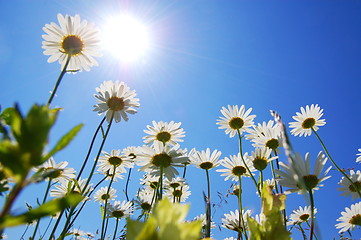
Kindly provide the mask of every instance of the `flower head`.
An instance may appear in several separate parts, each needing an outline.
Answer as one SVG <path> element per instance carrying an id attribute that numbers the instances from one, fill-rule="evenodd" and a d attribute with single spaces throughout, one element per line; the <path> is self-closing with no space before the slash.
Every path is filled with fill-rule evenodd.
<path id="1" fill-rule="evenodd" d="M 211 153 L 210 149 L 208 147 L 205 152 L 204 150 L 201 151 L 197 151 L 194 149 L 192 149 L 189 155 L 190 162 L 200 168 L 206 170 L 219 166 L 221 162 L 220 163 L 219 159 L 221 155 L 221 151 L 215 150 Z"/>
<path id="2" fill-rule="evenodd" d="M 238 232 L 243 232 L 243 230 L 247 230 L 248 226 L 247 224 L 247 220 L 248 216 L 251 216 L 251 210 L 246 210 L 245 212 L 243 208 L 242 213 L 243 223 L 245 224 L 245 228 L 247 229 L 243 229 L 242 223 L 240 223 L 240 214 L 238 210 L 232 211 L 231 210 L 229 214 L 224 214 L 224 217 L 226 218 L 222 218 L 222 226 L 228 229 Z"/>
<path id="3" fill-rule="evenodd" d="M 250 160 L 253 164 L 254 168 L 255 168 L 260 171 L 263 171 L 267 166 L 269 162 L 275 159 L 277 159 L 277 157 L 270 157 L 272 149 L 264 147 L 262 148 L 256 148 L 255 151 L 252 152 L 252 157 L 251 155 Z"/>
<path id="4" fill-rule="evenodd" d="M 356 162 L 361 162 L 361 148 L 358 149 L 359 153 L 356 154 L 357 158 L 356 157 Z"/>
<path id="5" fill-rule="evenodd" d="M 133 212 L 134 210 L 133 203 L 130 201 L 128 201 L 128 202 L 124 200 L 123 202 L 117 201 L 116 201 L 112 204 L 107 205 L 106 211 L 107 215 L 107 218 L 109 218 L 113 217 L 118 219 L 121 218 L 126 218 L 130 216 Z"/>
<path id="6" fill-rule="evenodd" d="M 207 223 L 206 219 L 206 215 L 205 214 L 201 214 L 199 215 L 195 217 L 194 217 L 193 221 L 201 221 L 202 223 L 202 229 L 205 229 Z M 216 228 L 216 226 L 214 222 L 212 220 L 211 222 L 211 229 Z"/>
<path id="7" fill-rule="evenodd" d="M 254 125 L 253 120 L 255 117 L 255 115 L 249 115 L 253 108 L 249 108 L 246 112 L 244 104 L 240 108 L 236 105 L 232 106 L 228 105 L 228 108 L 222 107 L 221 112 L 224 116 L 217 120 L 217 124 L 220 125 L 218 129 L 225 129 L 225 133 L 228 134 L 231 138 L 235 136 L 237 132 L 241 133 L 245 131 L 250 130 L 248 129 Z"/>
<path id="8" fill-rule="evenodd" d="M 133 168 L 134 165 L 133 160 L 130 159 L 130 157 L 126 156 L 120 154 L 120 150 L 112 150 L 111 153 L 106 153 L 108 152 L 103 151 L 104 156 L 100 156 L 98 162 L 99 171 L 104 173 L 108 171 L 109 171 L 111 175 L 115 170 L 116 170 L 121 173 L 125 173 L 126 172 L 126 168 Z"/>
<path id="9" fill-rule="evenodd" d="M 247 165 L 248 166 L 246 167 L 244 163 L 239 154 L 237 155 L 233 155 L 229 157 L 230 158 L 226 157 L 221 161 L 221 165 L 226 168 L 224 169 L 218 169 L 215 171 L 220 172 L 224 172 L 220 175 L 225 177 L 225 181 L 231 178 L 232 181 L 239 181 L 239 177 L 245 176 L 250 177 L 250 175 L 247 169 L 247 167 L 250 171 L 251 173 L 257 170 L 254 168 L 252 163 L 249 158 L 248 153 L 245 153 L 243 157 L 243 158 Z"/>
<path id="10" fill-rule="evenodd" d="M 306 136 L 310 136 L 312 132 L 312 128 L 316 132 L 320 126 L 324 126 L 326 124 L 325 119 L 319 119 L 322 117 L 323 113 L 323 109 L 322 109 L 316 104 L 317 105 L 312 104 L 311 106 L 306 105 L 306 108 L 301 107 L 301 113 L 297 112 L 296 111 L 296 116 L 293 116 L 293 119 L 297 121 L 295 122 L 290 122 L 289 125 L 291 129 L 291 132 L 293 135 L 302 137 L 304 134 L 305 138 Z"/>
<path id="11" fill-rule="evenodd" d="M 327 161 L 327 157 L 320 151 L 315 162 L 314 173 L 311 173 L 310 164 L 310 158 L 309 153 L 305 154 L 305 161 L 298 152 L 292 161 L 288 165 L 281 162 L 280 165 L 283 169 L 283 171 L 279 170 L 275 170 L 280 177 L 278 181 L 281 185 L 290 188 L 284 193 L 288 194 L 293 192 L 297 192 L 302 195 L 308 191 L 318 190 L 320 186 L 324 186 L 320 183 L 332 176 L 326 176 L 332 167 L 327 168 L 321 176 L 323 168 Z"/>
<path id="12" fill-rule="evenodd" d="M 128 122 L 128 114 L 134 114 L 138 111 L 134 108 L 138 108 L 140 106 L 138 98 L 135 98 L 136 94 L 134 90 L 131 91 L 129 87 L 123 82 L 116 81 L 116 82 L 109 81 L 105 81 L 95 90 L 99 93 L 94 95 L 98 100 L 98 104 L 94 105 L 94 110 L 92 111 L 97 111 L 99 115 L 105 112 L 107 121 L 110 122 L 111 119 L 114 118 L 115 122 L 120 122 L 121 118 Z"/>
<path id="13" fill-rule="evenodd" d="M 137 203 L 137 208 L 135 209 L 141 209 L 144 211 L 151 211 L 152 207 L 153 199 L 155 192 L 155 190 L 148 187 L 145 187 L 140 190 L 137 195 L 137 200 L 135 200 L 136 205 Z"/>
<path id="14" fill-rule="evenodd" d="M 358 169 L 356 173 L 354 170 L 350 170 L 349 178 L 353 183 L 352 185 L 349 180 L 347 178 L 343 177 L 342 178 L 339 182 L 338 184 L 342 186 L 337 189 L 338 190 L 342 192 L 341 195 L 348 196 L 350 196 L 351 194 L 352 200 L 359 197 L 357 190 L 361 191 L 361 171 L 359 170 Z"/>
<path id="15" fill-rule="evenodd" d="M 279 149 L 282 143 L 281 142 L 281 129 L 279 125 L 273 123 L 275 122 L 271 120 L 266 123 L 267 122 L 263 122 L 263 123 L 253 127 L 253 129 L 248 130 L 249 134 L 245 136 L 247 137 L 246 138 L 251 140 L 253 142 L 253 146 L 256 147 L 265 147 L 269 148 L 274 151 Z"/>
<path id="16" fill-rule="evenodd" d="M 183 185 L 185 186 L 174 188 L 166 188 L 165 191 L 164 195 L 172 202 L 185 202 L 191 194 L 191 192 L 188 185 Z"/>
<path id="17" fill-rule="evenodd" d="M 349 230 L 353 230 L 356 226 L 360 227 L 361 225 L 361 202 L 359 202 L 355 204 L 352 204 L 350 208 L 346 207 L 344 211 L 340 213 L 343 215 L 336 220 L 340 222 L 335 225 L 338 230 L 340 228 L 339 233 L 348 231 Z"/>
<path id="18" fill-rule="evenodd" d="M 79 15 L 72 16 L 66 15 L 65 17 L 61 14 L 57 14 L 59 25 L 53 22 L 50 24 L 46 24 L 43 30 L 46 34 L 41 36 L 45 41 L 42 42 L 42 47 L 45 55 L 50 55 L 48 62 L 50 63 L 58 60 L 63 69 L 67 61 L 68 57 L 70 57 L 69 63 L 67 69 L 69 71 L 80 71 L 84 69 L 89 72 L 90 67 L 99 65 L 93 56 L 101 56 L 98 52 L 99 44 L 100 42 L 98 34 L 98 30 L 95 29 L 94 24 L 88 24 L 86 20 L 81 21 Z"/>
<path id="19" fill-rule="evenodd" d="M 97 191 L 94 195 L 94 201 L 101 203 L 109 202 L 117 197 L 116 192 L 117 191 L 113 188 L 103 187 L 101 189 L 97 190 Z"/>
<path id="20" fill-rule="evenodd" d="M 77 180 L 74 179 L 70 180 L 63 180 L 59 181 L 57 185 L 54 185 L 56 189 L 52 189 L 50 192 L 50 196 L 58 198 L 63 197 L 71 193 L 81 194 L 82 196 L 86 196 L 92 189 L 92 184 L 89 184 L 86 186 L 87 179 L 79 179 L 75 185 L 75 181 Z M 88 198 L 84 198 L 83 201 L 87 199 Z"/>
<path id="21" fill-rule="evenodd" d="M 46 178 L 47 182 L 50 178 L 52 182 L 56 183 L 62 180 L 70 180 L 70 179 L 75 177 L 75 170 L 72 168 L 66 168 L 69 162 L 63 161 L 57 164 L 53 158 L 51 157 L 45 162 L 41 165 L 34 168 L 35 171 L 42 171 L 45 175 L 49 176 Z"/>
<path id="22" fill-rule="evenodd" d="M 145 143 L 147 144 L 151 144 L 155 141 L 158 141 L 163 143 L 164 144 L 168 144 L 175 145 L 179 143 L 177 142 L 183 142 L 183 138 L 185 133 L 183 129 L 184 128 L 180 128 L 181 123 L 175 123 L 174 121 L 168 122 L 170 123 L 159 121 L 161 122 L 158 122 L 152 121 L 153 126 L 148 125 L 146 130 L 143 131 L 148 134 L 147 136 L 143 137 Z"/>
<path id="23" fill-rule="evenodd" d="M 179 144 L 172 147 L 168 145 L 164 145 L 160 142 L 154 142 L 153 146 L 144 146 L 141 148 L 141 152 L 138 157 L 139 157 L 138 165 L 142 166 L 138 171 L 145 171 L 149 172 L 153 175 L 160 176 L 160 169 L 162 168 L 165 178 L 171 179 L 175 177 L 179 172 L 173 167 L 182 167 L 184 162 L 186 162 L 188 159 L 185 152 L 179 149 Z"/>
<path id="24" fill-rule="evenodd" d="M 287 225 L 292 225 L 299 224 L 303 222 L 307 222 L 311 217 L 311 207 L 309 206 L 307 206 L 303 208 L 300 205 L 299 209 L 295 210 L 294 209 L 292 214 L 290 214 L 289 220 L 287 223 Z M 314 212 L 315 215 L 317 213 L 317 209 L 315 207 Z"/>

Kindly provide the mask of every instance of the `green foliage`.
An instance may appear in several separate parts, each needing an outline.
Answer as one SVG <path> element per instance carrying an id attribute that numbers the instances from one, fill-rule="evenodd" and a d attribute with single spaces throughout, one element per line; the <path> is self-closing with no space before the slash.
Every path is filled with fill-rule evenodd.
<path id="1" fill-rule="evenodd" d="M 161 200 L 155 208 L 153 214 L 151 214 L 146 222 L 135 221 L 128 219 L 127 224 L 127 240 L 166 240 L 170 239 L 175 240 L 196 240 L 200 239 L 201 233 L 201 221 L 184 222 L 186 216 L 189 209 L 189 205 L 184 205 L 177 203 L 171 203 L 167 198 Z"/>
<path id="2" fill-rule="evenodd" d="M 271 190 L 268 186 L 264 186 L 262 190 L 262 211 L 261 215 L 265 218 L 261 219 L 261 225 L 255 219 L 248 217 L 248 223 L 250 234 L 250 240 L 271 240 L 275 239 L 282 240 L 290 240 L 290 233 L 286 228 L 283 221 L 283 217 L 281 211 L 285 209 L 285 205 L 286 195 L 282 194 L 273 195 Z"/>
<path id="3" fill-rule="evenodd" d="M 30 223 L 42 217 L 54 215 L 59 212 L 67 208 L 78 205 L 83 198 L 80 194 L 71 194 L 61 198 L 53 199 L 42 205 L 34 209 L 30 209 L 29 211 L 19 215 L 15 216 L 10 215 L 6 215 L 5 217 L 0 219 L 0 229 L 3 229 L 7 227 L 12 227 L 23 224 Z"/>

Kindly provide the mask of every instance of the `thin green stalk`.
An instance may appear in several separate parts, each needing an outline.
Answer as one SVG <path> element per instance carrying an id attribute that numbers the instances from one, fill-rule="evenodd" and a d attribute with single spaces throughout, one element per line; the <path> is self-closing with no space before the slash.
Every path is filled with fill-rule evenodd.
<path id="1" fill-rule="evenodd" d="M 310 233 L 309 240 L 312 240 L 314 235 L 314 200 L 313 196 L 312 189 L 310 189 L 309 192 L 311 212 L 311 220 Z"/>
<path id="2" fill-rule="evenodd" d="M 239 226 L 241 231 L 241 234 L 239 235 L 238 236 L 239 239 L 240 235 L 242 240 L 242 233 L 244 234 L 246 239 L 248 239 L 247 232 L 246 234 L 245 227 L 245 223 L 243 217 L 243 213 L 242 196 L 242 176 L 239 176 L 239 188 L 238 195 L 239 213 L 239 219 L 238 219 L 241 226 Z"/>
<path id="3" fill-rule="evenodd" d="M 160 173 L 159 182 L 158 184 L 160 189 L 159 192 L 159 200 L 163 199 L 162 198 L 163 188 L 163 168 L 164 167 L 160 166 Z"/>
<path id="4" fill-rule="evenodd" d="M 67 70 L 68 65 L 70 61 L 71 55 L 68 55 L 66 61 L 66 62 L 62 71 L 60 74 L 56 83 L 49 99 L 47 105 L 50 105 L 53 99 L 58 88 L 63 77 Z"/>
<path id="5" fill-rule="evenodd" d="M 271 161 L 272 172 L 274 180 L 275 180 L 275 184 L 276 192 L 279 193 L 283 194 L 283 190 L 282 185 L 279 185 L 279 190 L 278 189 L 278 181 L 277 183 L 275 174 L 273 161 Z M 284 223 L 285 229 L 287 225 L 287 223 L 286 225 L 287 221 L 287 218 L 286 209 L 283 209 L 282 211 Z M 277 170 L 280 170 L 279 164 L 279 160 L 278 155 L 276 150 L 274 150 L 274 155 L 278 158 L 274 159 L 276 160 Z M 280 190 L 280 193 L 279 191 Z"/>
<path id="6" fill-rule="evenodd" d="M 361 199 L 361 193 L 359 189 L 350 178 L 336 163 L 332 158 L 327 149 L 325 145 L 316 131 L 312 128 L 312 132 L 313 131 L 320 142 L 325 152 L 332 163 L 337 169 L 340 173 L 344 175 L 344 176 L 351 184 L 360 197 Z"/>
<path id="7" fill-rule="evenodd" d="M 318 239 L 315 232 L 314 231 L 314 236 L 316 240 Z M 306 221 L 307 224 L 310 229 L 310 225 L 308 221 Z"/>
<path id="8" fill-rule="evenodd" d="M 128 191 L 128 187 L 130 179 L 132 168 L 130 168 L 128 173 L 125 189 L 125 195 L 128 202 L 129 200 Z"/>
<path id="9" fill-rule="evenodd" d="M 206 214 L 206 238 L 210 238 L 211 219 L 211 203 L 210 186 L 210 182 L 209 173 L 208 169 L 204 169 L 206 170 L 207 188 L 207 200 L 206 205 L 207 203 Z"/>
<path id="10" fill-rule="evenodd" d="M 47 196 L 49 192 L 52 180 L 52 178 L 50 178 L 48 182 L 47 186 L 43 199 L 42 204 L 44 204 L 46 200 Z M 36 233 L 40 223 L 40 219 L 41 218 L 37 219 L 37 221 L 36 225 L 34 229 L 33 235 L 32 235 L 31 239 L 35 239 Z"/>
<path id="11" fill-rule="evenodd" d="M 27 225 L 26 228 L 23 233 L 21 237 L 19 238 L 22 240 L 23 240 L 26 233 L 29 227 L 29 225 Z M 1 236 L 1 235 L 0 234 L 0 236 Z"/>
<path id="12" fill-rule="evenodd" d="M 105 198 L 104 210 L 102 224 L 101 235 L 101 239 L 105 238 L 106 233 L 107 229 L 105 228 L 104 230 L 104 226 L 106 218 L 106 212 L 108 201 L 108 197 L 106 200 Z M 107 196 L 109 196 L 110 189 L 114 179 L 115 173 L 116 175 L 115 169 L 116 171 L 116 167 L 114 166 L 113 174 L 112 174 L 107 191 Z"/>
<path id="13" fill-rule="evenodd" d="M 116 218 L 116 224 L 113 236 L 113 240 L 115 240 L 118 227 L 119 219 L 120 218 Z"/>
<path id="14" fill-rule="evenodd" d="M 242 160 L 250 176 L 253 181 L 260 196 L 261 196 L 261 192 L 259 188 L 256 180 L 250 170 L 244 159 L 243 155 L 242 146 L 242 137 L 239 130 L 237 130 L 238 135 L 239 139 L 239 152 Z"/>
<path id="15" fill-rule="evenodd" d="M 50 235 L 48 240 L 52 240 L 53 235 L 54 236 L 56 229 L 57 231 L 57 226 L 59 225 L 61 218 L 65 211 L 64 209 L 63 211 L 61 211 L 56 222 L 55 223 L 52 231 Z"/>

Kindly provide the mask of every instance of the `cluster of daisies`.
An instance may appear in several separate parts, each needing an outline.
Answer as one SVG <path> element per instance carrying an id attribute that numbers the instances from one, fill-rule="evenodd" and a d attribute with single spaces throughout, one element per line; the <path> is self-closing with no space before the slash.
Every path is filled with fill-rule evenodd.
<path id="1" fill-rule="evenodd" d="M 189 185 L 186 181 L 186 170 L 189 165 L 193 165 L 205 171 L 209 183 L 208 171 L 215 168 L 227 180 L 235 182 L 234 192 L 240 203 L 237 209 L 227 214 L 222 219 L 222 226 L 247 237 L 247 218 L 253 214 L 241 205 L 242 191 L 242 178 L 250 178 L 254 183 L 260 197 L 263 185 L 270 187 L 275 194 L 285 194 L 298 193 L 310 196 L 311 206 L 300 207 L 285 217 L 285 224 L 292 227 L 301 227 L 303 223 L 311 223 L 310 232 L 313 228 L 313 220 L 317 210 L 313 203 L 313 195 L 329 177 L 330 166 L 324 170 L 328 158 L 338 170 L 339 168 L 326 151 L 318 153 L 311 172 L 311 156 L 307 152 L 304 157 L 298 153 L 294 153 L 289 143 L 286 128 L 278 115 L 274 113 L 275 120 L 254 124 L 255 115 L 251 115 L 252 109 L 244 106 L 230 105 L 221 109 L 222 116 L 215 122 L 231 138 L 238 137 L 240 147 L 237 154 L 221 158 L 221 151 L 207 149 L 203 151 L 182 149 L 180 145 L 186 134 L 180 123 L 156 121 L 146 127 L 143 147 L 128 147 L 122 150 L 102 151 L 102 155 L 97 156 L 94 163 L 97 168 L 97 172 L 103 175 L 107 185 L 99 188 L 101 182 L 95 185 L 90 183 L 93 172 L 86 178 L 82 178 L 65 162 L 56 163 L 52 158 L 34 170 L 46 172 L 47 180 L 54 186 L 50 191 L 50 196 L 56 198 L 72 193 L 78 193 L 84 196 L 83 204 L 92 200 L 100 204 L 103 211 L 103 219 L 115 218 L 117 222 L 134 214 L 136 210 L 141 210 L 141 216 L 147 217 L 157 201 L 165 197 L 172 202 L 185 202 L 191 194 Z M 81 20 L 78 15 L 73 16 L 57 14 L 59 25 L 55 23 L 46 24 L 44 28 L 43 43 L 44 54 L 50 56 L 48 62 L 60 61 L 62 70 L 69 72 L 88 71 L 99 63 L 93 58 L 99 56 L 99 33 L 93 24 Z M 130 89 L 124 82 L 104 81 L 96 91 L 95 97 L 98 102 L 93 108 L 99 115 L 103 115 L 110 127 L 112 122 L 128 121 L 129 115 L 136 113 L 140 105 L 135 91 Z M 303 108 L 293 117 L 294 121 L 289 124 L 293 136 L 309 136 L 313 134 L 319 137 L 316 131 L 327 123 L 322 118 L 323 110 L 315 104 Z M 127 189 L 125 195 L 126 199 L 117 200 L 117 192 L 112 184 L 128 175 L 127 184 L 132 170 L 136 165 L 144 175 L 140 182 L 141 186 L 134 197 L 129 199 Z M 357 200 L 361 197 L 361 171 L 350 170 L 350 173 L 340 172 L 344 175 L 339 182 L 341 194 Z M 361 201 L 345 209 L 337 220 L 336 228 L 342 233 L 361 225 Z M 211 218 L 210 211 L 193 219 L 202 221 L 203 229 L 205 233 L 216 226 Z M 90 233 L 85 233 L 78 229 L 68 230 L 78 239 L 87 239 L 95 237 Z M 251 152 L 243 152 L 241 143 L 244 139 L 249 140 L 255 149 Z M 281 162 L 278 157 L 283 146 L 289 162 Z M 270 171 L 272 179 L 264 179 L 264 171 Z M 260 214 L 252 217 L 261 223 L 264 217 Z M 355 161 L 361 163 L 361 148 Z M 101 238 L 105 237 L 106 232 L 102 228 Z M 208 192 L 207 201 L 212 201 Z M 316 234 L 311 231 L 311 237 Z"/>

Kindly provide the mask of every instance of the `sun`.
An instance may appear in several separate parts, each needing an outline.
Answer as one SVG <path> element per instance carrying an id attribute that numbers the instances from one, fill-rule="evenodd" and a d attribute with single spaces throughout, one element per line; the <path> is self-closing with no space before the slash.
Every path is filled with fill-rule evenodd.
<path id="1" fill-rule="evenodd" d="M 106 49 L 116 57 L 123 61 L 131 62 L 145 56 L 150 44 L 148 30 L 145 25 L 135 18 L 129 15 L 123 15 L 108 20 L 104 27 L 103 40 L 103 45 L 105 49 Z"/>

